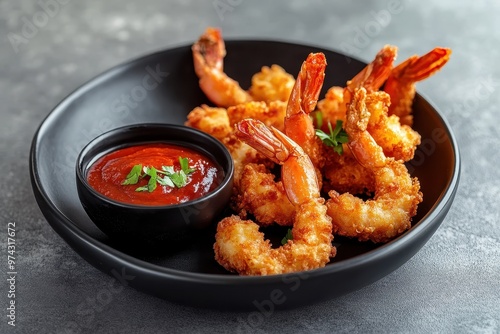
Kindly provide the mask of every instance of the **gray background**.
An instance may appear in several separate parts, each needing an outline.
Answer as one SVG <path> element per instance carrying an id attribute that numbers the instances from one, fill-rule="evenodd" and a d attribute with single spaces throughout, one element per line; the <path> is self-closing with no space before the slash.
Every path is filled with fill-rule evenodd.
<path id="1" fill-rule="evenodd" d="M 124 0 L 90 1 L 60 0 L 54 7 L 54 0 L 5 1 L 0 1 L 0 172 L 3 181 L 0 190 L 0 211 L 1 273 L 7 272 L 7 222 L 17 223 L 17 316 L 15 329 L 7 325 L 7 293 L 6 274 L 0 275 L 0 332 L 39 333 L 69 332 L 116 333 L 139 333 L 173 332 L 204 333 L 247 331 L 250 313 L 222 312 L 176 305 L 130 288 L 118 288 L 115 281 L 81 259 L 49 226 L 35 203 L 29 179 L 28 162 L 30 142 L 39 124 L 56 104 L 80 85 L 110 67 L 153 51 L 193 42 L 208 25 L 221 27 L 226 38 L 250 38 L 283 39 L 349 51 L 353 55 L 368 62 L 384 43 L 399 46 L 398 60 L 426 52 L 437 45 L 453 48 L 452 60 L 434 77 L 418 85 L 418 89 L 438 107 L 449 121 L 457 137 L 463 158 L 461 182 L 456 199 L 442 226 L 418 254 L 396 271 L 366 288 L 337 299 L 293 310 L 274 313 L 252 327 L 253 331 L 263 333 L 316 332 L 495 333 L 500 332 L 500 240 L 498 199 L 500 195 L 500 132 L 498 124 L 500 77 L 500 3 L 495 1 L 373 1 L 369 2 L 325 1 L 262 1 L 238 0 L 194 1 Z M 104 304 L 97 298 L 107 291 L 113 291 Z M 388 21 L 376 21 L 380 13 L 390 13 Z M 40 26 L 35 31 L 24 28 L 29 23 Z M 371 33 L 360 39 L 360 30 Z"/>

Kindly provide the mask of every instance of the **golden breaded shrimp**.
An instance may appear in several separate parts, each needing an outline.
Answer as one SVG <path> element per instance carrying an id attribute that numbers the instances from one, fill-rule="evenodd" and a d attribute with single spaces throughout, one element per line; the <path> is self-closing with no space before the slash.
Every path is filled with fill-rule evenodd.
<path id="1" fill-rule="evenodd" d="M 275 180 L 275 175 L 269 171 L 269 168 L 262 164 L 250 163 L 242 167 L 244 171 L 241 172 L 237 196 L 233 202 L 233 208 L 241 218 L 247 218 L 250 214 L 255 218 L 255 222 L 262 226 L 267 226 L 275 224 L 283 226 L 291 226 L 293 223 L 293 219 L 295 212 L 295 208 L 286 195 L 285 189 L 282 182 Z"/>
<path id="2" fill-rule="evenodd" d="M 240 193 L 241 189 L 240 182 L 244 172 L 245 167 L 249 164 L 260 164 L 265 165 L 269 169 L 274 167 L 274 163 L 272 162 L 252 147 L 239 140 L 233 132 L 231 135 L 223 139 L 222 142 L 226 147 L 232 156 L 234 164 L 234 174 L 233 181 L 234 185 L 233 194 L 235 196 Z M 234 209 L 236 204 L 232 203 Z"/>
<path id="3" fill-rule="evenodd" d="M 368 121 L 370 114 L 365 105 L 366 91 L 363 87 L 355 91 L 352 102 L 348 107 L 346 125 L 345 129 L 349 136 L 349 146 L 353 154 L 361 165 L 373 172 L 375 185 L 375 193 L 373 198 L 365 201 L 349 193 L 340 194 L 333 190 L 329 192 L 330 199 L 327 200 L 328 213 L 332 219 L 334 234 L 357 238 L 361 241 L 385 242 L 399 235 L 411 227 L 411 218 L 416 214 L 417 206 L 422 200 L 419 183 L 416 178 L 411 178 L 403 162 L 385 157 L 382 148 L 378 146 L 367 130 Z"/>
<path id="4" fill-rule="evenodd" d="M 281 130 L 284 128 L 284 119 L 286 108 L 286 103 L 279 101 L 273 101 L 267 104 L 263 102 L 252 101 L 227 108 L 215 108 L 204 105 L 200 108 L 195 108 L 188 116 L 188 121 L 186 125 L 192 126 L 212 135 L 221 141 L 228 149 L 232 155 L 235 167 L 234 176 L 234 185 L 235 183 L 234 195 L 238 197 L 244 187 L 240 185 L 240 178 L 245 175 L 244 168 L 249 164 L 258 164 L 267 168 L 271 168 L 275 165 L 250 146 L 238 140 L 234 134 L 234 125 L 245 118 L 252 118 L 260 120 L 269 126 L 273 126 Z M 254 209 L 259 212 L 263 212 L 265 208 L 261 208 L 260 199 L 253 205 L 250 199 L 244 198 L 237 198 L 232 207 L 238 210 L 248 209 L 251 213 Z M 249 176 L 245 176 L 244 184 L 248 184 Z M 281 205 L 291 207 L 291 203 L 284 203 Z M 283 192 L 280 197 L 286 199 L 286 197 Z M 272 216 L 266 220 L 272 222 Z M 282 192 L 279 188 L 276 192 Z M 264 223 L 266 219 L 262 217 Z M 244 216 L 243 211 L 240 215 Z"/>
<path id="5" fill-rule="evenodd" d="M 244 168 L 247 164 L 254 163 L 265 164 L 267 168 L 271 168 L 275 165 L 265 157 L 250 146 L 237 139 L 234 134 L 234 123 L 232 124 L 227 109 L 218 107 L 210 107 L 206 105 L 202 105 L 193 109 L 188 115 L 185 125 L 198 129 L 213 136 L 223 143 L 229 151 L 234 161 L 234 195 L 238 194 L 239 190 L 239 183 Z M 265 118 L 268 115 L 262 112 L 264 111 L 271 113 L 273 109 L 269 109 L 265 104 L 262 108 L 249 108 L 252 112 L 253 116 Z M 282 112 L 284 115 L 284 106 Z M 236 120 L 232 119 L 233 122 Z"/>
<path id="6" fill-rule="evenodd" d="M 346 83 L 346 87 L 333 86 L 327 92 L 324 99 L 318 101 L 318 110 L 322 111 L 325 127 L 328 121 L 333 125 L 338 120 L 345 121 L 345 116 L 347 105 L 350 101 L 353 93 L 357 88 L 363 87 L 369 92 L 378 91 L 387 79 L 393 68 L 393 63 L 397 55 L 397 47 L 386 44 L 376 55 L 372 62 L 370 63 L 354 77 Z"/>
<path id="7" fill-rule="evenodd" d="M 405 61 L 394 68 L 391 72 L 384 86 L 384 90 L 391 96 L 391 105 L 389 108 L 389 115 L 393 114 L 398 116 L 403 124 L 411 125 L 413 121 L 411 113 L 413 100 L 415 95 L 415 83 L 429 77 L 441 69 L 447 62 L 451 54 L 451 49 L 438 47 L 432 50 L 428 53 L 420 57 L 416 55 L 409 58 Z"/>
<path id="8" fill-rule="evenodd" d="M 286 135 L 303 148 L 312 161 L 315 167 L 320 168 L 324 161 L 322 150 L 322 142 L 316 135 L 314 125 L 309 113 L 315 110 L 320 92 L 324 81 L 326 65 L 326 59 L 324 53 L 310 53 L 303 63 L 297 77 L 289 99 L 286 111 L 286 116 L 284 122 Z"/>
<path id="9" fill-rule="evenodd" d="M 370 114 L 366 129 L 373 138 L 378 146 L 382 148 L 383 152 L 386 157 L 392 157 L 396 160 L 407 161 L 411 160 L 417 147 L 420 143 L 420 134 L 408 126 L 400 124 L 399 119 L 396 115 L 387 116 L 387 108 L 390 103 L 390 98 L 387 93 L 380 91 L 366 94 L 365 101 L 358 101 L 358 103 L 364 103 Z M 373 192 L 375 188 L 374 178 L 371 170 L 364 167 L 358 163 L 348 146 L 344 144 L 344 153 L 340 155 L 330 152 L 326 147 L 325 162 L 323 170 L 324 182 L 323 191 L 335 190 L 340 193 L 347 192 L 354 194 L 363 194 Z"/>
<path id="10" fill-rule="evenodd" d="M 229 107 L 227 110 L 230 125 L 233 126 L 240 121 L 247 118 L 257 119 L 263 122 L 268 126 L 272 126 L 277 128 L 282 132 L 284 129 L 284 120 L 286 113 L 286 109 L 287 103 L 282 101 L 271 101 L 267 103 L 260 101 L 254 101 Z"/>
<path id="11" fill-rule="evenodd" d="M 331 150 L 326 149 L 325 162 L 323 170 L 323 191 L 326 193 L 332 190 L 334 190 L 340 193 L 363 194 L 371 194 L 375 189 L 375 182 L 373 173 L 371 171 L 359 164 L 347 145 L 344 143 L 343 154 L 339 155 L 331 149 Z"/>
<path id="12" fill-rule="evenodd" d="M 288 197 L 295 207 L 294 222 L 292 230 L 293 239 L 278 248 L 272 248 L 269 240 L 265 240 L 263 233 L 259 231 L 259 226 L 249 220 L 243 220 L 237 216 L 228 217 L 219 222 L 215 238 L 214 250 L 216 260 L 228 270 L 237 272 L 243 275 L 266 275 L 287 273 L 313 269 L 325 266 L 336 252 L 335 248 L 332 244 L 333 238 L 331 220 L 327 214 L 323 199 L 320 194 L 313 165 L 301 147 L 277 129 L 267 127 L 261 122 L 253 120 L 244 120 L 237 125 L 237 132 L 238 136 L 275 162 L 281 164 L 283 183 Z"/>
<path id="13" fill-rule="evenodd" d="M 317 110 L 322 114 L 323 123 L 325 127 L 323 130 L 326 131 L 327 129 L 326 127 L 328 122 L 335 124 L 337 120 L 345 121 L 346 105 L 344 101 L 344 87 L 336 86 L 331 86 L 327 91 L 324 98 L 318 102 L 317 106 Z"/>
<path id="14" fill-rule="evenodd" d="M 249 116 L 254 119 L 258 119 L 267 125 L 279 124 L 276 128 L 281 130 L 284 124 L 287 136 L 297 139 L 298 143 L 309 155 L 315 166 L 318 179 L 321 184 L 321 172 L 319 168 L 322 164 L 324 158 L 321 152 L 322 144 L 315 134 L 314 127 L 310 118 L 309 114 L 315 107 L 323 81 L 326 62 L 324 55 L 311 53 L 303 63 L 288 102 L 284 109 L 279 109 L 284 112 L 286 108 L 286 115 L 279 123 L 277 117 L 254 117 L 263 114 L 270 115 L 270 111 L 262 114 L 261 110 L 272 111 L 270 107 L 279 101 L 270 102 L 268 106 L 262 102 L 252 102 L 242 105 L 229 108 L 228 112 L 229 116 Z M 255 217 L 256 222 L 264 226 L 276 223 L 280 225 L 291 225 L 294 212 L 293 204 L 288 200 L 282 182 L 275 179 L 274 175 L 260 166 L 248 165 L 243 170 L 239 189 L 234 205 L 241 218 L 246 218 L 249 213 Z"/>
<path id="15" fill-rule="evenodd" d="M 194 108 L 187 116 L 187 121 L 183 124 L 198 129 L 213 136 L 221 141 L 232 133 L 233 129 L 230 123 L 226 108 L 210 107 L 204 104 L 199 107 Z"/>
<path id="16" fill-rule="evenodd" d="M 274 101 L 278 101 L 287 102 L 289 98 L 292 89 L 295 83 L 295 78 L 278 65 L 275 64 L 270 67 L 266 66 L 262 67 L 261 71 L 252 76 L 251 85 L 248 93 L 257 101 L 263 101 L 267 103 Z"/>
<path id="17" fill-rule="evenodd" d="M 328 131 L 328 124 L 336 124 L 337 120 L 342 121 L 345 125 L 347 105 L 351 97 L 351 92 L 360 87 L 366 85 L 372 91 L 377 90 L 386 78 L 392 67 L 393 60 L 396 56 L 396 48 L 390 46 L 386 46 L 379 51 L 373 61 L 347 83 L 347 87 L 334 86 L 329 88 L 324 98 L 318 102 L 318 112 L 320 112 L 323 120 L 323 131 Z M 352 154 L 348 146 L 344 144 L 343 154 L 339 155 L 330 148 L 324 147 L 324 152 L 325 162 L 322 170 L 323 180 L 323 189 L 326 193 L 331 190 L 335 190 L 342 193 L 347 192 L 354 194 L 363 194 L 372 192 L 374 185 L 373 174 L 369 172 L 366 168 L 360 165 Z"/>
<path id="18" fill-rule="evenodd" d="M 408 161 L 413 159 L 415 151 L 421 140 L 420 134 L 407 125 L 402 125 L 398 116 L 394 115 L 388 115 L 388 107 L 390 104 L 390 96 L 386 93 L 382 91 L 370 93 L 366 95 L 366 107 L 369 111 L 371 115 L 368 123 L 367 130 L 374 139 L 378 145 L 382 147 L 385 156 L 392 157 L 396 160 Z"/>
<path id="19" fill-rule="evenodd" d="M 357 89 L 363 87 L 370 93 L 366 102 L 371 115 L 366 125 L 369 133 L 375 140 L 376 144 L 381 146 L 385 155 L 400 160 L 408 161 L 412 159 L 416 148 L 420 141 L 420 135 L 409 127 L 405 125 L 400 125 L 398 116 L 387 116 L 387 108 L 390 104 L 390 99 L 377 91 L 391 72 L 394 60 L 397 54 L 397 48 L 387 45 L 376 55 L 373 61 L 369 64 L 349 82 L 346 88 L 333 87 L 328 90 L 325 98 L 318 103 L 318 108 L 324 119 L 331 123 L 341 120 L 345 123 L 346 119 L 346 109 L 352 93 Z M 323 169 L 324 183 L 323 189 L 326 191 L 333 190 L 340 192 L 348 192 L 352 194 L 363 194 L 373 192 L 375 186 L 373 173 L 359 164 L 352 154 L 349 148 L 345 146 L 343 155 L 339 156 L 333 152 L 327 150 L 325 164 Z"/>
<path id="20" fill-rule="evenodd" d="M 193 59 L 195 72 L 199 78 L 199 84 L 201 89 L 210 100 L 218 106 L 225 107 L 247 102 L 252 100 L 251 96 L 243 89 L 240 86 L 237 82 L 226 75 L 223 70 L 223 59 L 226 53 L 225 46 L 220 29 L 209 27 L 192 47 Z"/>
<path id="21" fill-rule="evenodd" d="M 371 115 L 366 105 L 366 99 L 367 91 L 363 88 L 359 88 L 354 93 L 354 97 L 348 107 L 346 118 L 345 129 L 349 137 L 349 141 L 347 144 L 354 156 L 361 165 L 370 169 L 374 169 L 385 165 L 387 159 L 384 154 L 382 149 L 367 130 L 369 121 Z"/>

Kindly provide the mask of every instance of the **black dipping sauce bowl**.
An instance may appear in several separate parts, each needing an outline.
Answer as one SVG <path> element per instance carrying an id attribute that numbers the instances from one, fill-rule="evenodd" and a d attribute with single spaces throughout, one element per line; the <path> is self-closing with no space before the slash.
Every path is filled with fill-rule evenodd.
<path id="1" fill-rule="evenodd" d="M 198 232 L 214 226 L 219 215 L 228 207 L 233 185 L 234 164 L 230 154 L 223 144 L 213 137 L 196 129 L 180 125 L 166 124 L 141 124 L 118 128 L 105 133 L 94 139 L 84 147 L 77 159 L 76 174 L 77 189 L 80 200 L 86 212 L 95 225 L 110 238 L 120 242 L 131 243 L 139 242 L 143 244 L 155 246 L 162 243 L 183 242 Z M 163 143 L 186 147 L 195 150 L 209 158 L 223 170 L 224 176 L 222 181 L 217 188 L 199 198 L 179 204 L 150 206 L 124 203 L 109 198 L 99 193 L 88 183 L 87 175 L 92 164 L 105 155 L 121 148 L 148 143 Z"/>

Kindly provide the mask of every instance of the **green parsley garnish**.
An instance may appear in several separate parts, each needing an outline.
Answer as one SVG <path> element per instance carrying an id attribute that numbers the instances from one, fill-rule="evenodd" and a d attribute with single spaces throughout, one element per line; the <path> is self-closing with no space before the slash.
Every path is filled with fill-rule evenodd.
<path id="1" fill-rule="evenodd" d="M 134 166 L 126 177 L 126 178 L 122 183 L 122 185 L 127 185 L 136 184 L 138 181 L 142 171 L 142 164 L 140 164 Z"/>
<path id="2" fill-rule="evenodd" d="M 342 127 L 343 122 L 337 119 L 335 128 L 333 130 L 330 122 L 328 122 L 329 135 L 326 133 L 320 129 L 319 129 L 322 125 L 322 113 L 316 113 L 316 120 L 318 129 L 315 130 L 317 136 L 321 139 L 324 144 L 328 146 L 333 147 L 334 151 L 340 155 L 343 153 L 343 149 L 342 144 L 347 143 L 348 141 L 348 135 Z"/>
<path id="3" fill-rule="evenodd" d="M 182 170 L 185 174 L 189 174 L 195 171 L 197 169 L 193 168 L 189 168 L 188 164 L 189 162 L 187 158 L 183 158 L 179 157 L 179 162 Z"/>
<path id="4" fill-rule="evenodd" d="M 179 162 L 182 170 L 176 171 L 173 166 L 162 166 L 160 171 L 154 167 L 146 166 L 143 167 L 142 164 L 134 165 L 124 181 L 123 180 L 122 185 L 132 185 L 137 184 L 139 180 L 145 177 L 149 177 L 147 185 L 136 188 L 136 191 L 140 192 L 144 191 L 153 192 L 156 188 L 158 183 L 163 186 L 182 188 L 187 184 L 188 179 L 188 175 L 192 174 L 197 169 L 189 167 L 187 158 L 179 157 Z"/>
<path id="5" fill-rule="evenodd" d="M 143 170 L 146 175 L 150 176 L 146 189 L 141 189 L 140 191 L 146 191 L 151 192 L 155 190 L 157 186 L 157 182 L 158 176 L 156 168 L 152 167 L 144 167 Z M 136 189 L 136 191 L 139 191 L 139 190 Z M 142 188 L 144 187 L 140 187 L 138 188 Z"/>
<path id="6" fill-rule="evenodd" d="M 315 112 L 311 113 L 312 116 L 310 117 L 314 117 L 316 121 L 316 128 L 321 128 L 323 124 L 323 115 L 321 111 L 313 111 Z"/>
<path id="7" fill-rule="evenodd" d="M 292 229 L 288 229 L 288 230 L 285 236 L 281 241 L 281 244 L 284 245 L 289 241 L 287 240 L 293 240 Z"/>

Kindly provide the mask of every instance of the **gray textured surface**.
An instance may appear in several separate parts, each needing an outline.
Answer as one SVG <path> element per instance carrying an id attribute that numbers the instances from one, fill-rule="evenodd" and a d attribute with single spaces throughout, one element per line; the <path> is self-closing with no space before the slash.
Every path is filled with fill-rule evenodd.
<path id="1" fill-rule="evenodd" d="M 461 183 L 455 202 L 442 226 L 417 255 L 396 271 L 372 285 L 338 299 L 290 311 L 276 312 L 254 325 L 253 330 L 260 333 L 317 332 L 494 333 L 500 332 L 500 211 L 498 204 L 500 193 L 500 132 L 498 124 L 500 90 L 500 3 L 491 1 L 374 1 L 365 3 L 341 1 L 260 1 L 238 0 L 194 1 L 125 0 L 91 1 L 59 0 L 57 7 L 52 0 L 2 1 L 0 5 L 0 167 L 3 182 L 0 194 L 0 211 L 1 273 L 7 272 L 6 250 L 7 222 L 16 222 L 17 233 L 16 328 L 7 325 L 8 288 L 5 273 L 0 278 L 0 332 L 37 333 L 71 332 L 94 333 L 181 333 L 231 333 L 249 328 L 241 325 L 249 318 L 249 313 L 223 313 L 175 305 L 129 288 L 117 289 L 112 278 L 101 273 L 78 256 L 49 226 L 34 201 L 28 174 L 28 159 L 30 142 L 38 125 L 57 103 L 81 84 L 112 66 L 153 51 L 192 42 L 207 25 L 221 26 L 227 38 L 274 38 L 315 44 L 329 48 L 342 49 L 341 45 L 358 46 L 352 53 L 361 59 L 369 60 L 383 44 L 394 44 L 400 47 L 399 60 L 415 53 L 420 54 L 439 44 L 453 48 L 452 61 L 435 77 L 418 85 L 419 91 L 432 100 L 450 122 L 459 142 L 463 159 Z M 374 14 L 392 7 L 396 8 L 385 26 L 377 25 Z M 356 39 L 357 30 L 371 28 L 370 36 L 364 40 Z M 46 8 L 50 16 L 44 14 L 41 4 L 53 4 Z M 30 31 L 27 23 L 35 23 L 40 27 Z"/>

